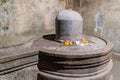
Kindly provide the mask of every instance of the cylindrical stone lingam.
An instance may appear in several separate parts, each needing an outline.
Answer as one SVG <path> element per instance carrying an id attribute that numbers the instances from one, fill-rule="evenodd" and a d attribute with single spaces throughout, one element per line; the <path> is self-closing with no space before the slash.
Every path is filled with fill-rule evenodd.
<path id="1" fill-rule="evenodd" d="M 36 44 L 43 45 L 40 47 L 39 60 L 38 67 L 40 71 L 39 72 L 38 76 L 38 80 L 112 80 L 112 74 L 111 72 L 113 63 L 112 65 L 112 62 L 111 57 L 112 53 L 111 53 L 113 46 L 111 42 L 102 38 L 95 37 L 82 35 L 82 19 L 81 17 L 77 12 L 69 10 L 65 10 L 61 12 L 60 12 L 58 16 L 57 17 L 56 34 L 50 35 L 46 35 L 44 36 L 38 40 L 37 40 Z M 69 45 L 66 46 L 64 43 L 66 40 L 70 40 L 73 44 Z M 83 38 L 87 40 L 87 42 L 81 41 L 81 38 Z M 64 40 L 60 44 L 58 41 Z M 76 41 L 80 41 L 79 44 L 77 43 L 76 42 Z M 68 12 L 68 15 L 65 13 Z M 73 17 L 74 14 L 76 17 Z M 67 19 L 68 17 L 68 21 Z"/>
<path id="2" fill-rule="evenodd" d="M 59 13 L 56 18 L 56 40 L 59 41 L 63 41 L 69 39 L 67 40 L 75 41 L 80 40 L 80 39 L 82 36 L 82 30 L 83 20 L 80 14 L 76 12 L 71 9 L 67 9 L 69 10 L 64 10 Z"/>

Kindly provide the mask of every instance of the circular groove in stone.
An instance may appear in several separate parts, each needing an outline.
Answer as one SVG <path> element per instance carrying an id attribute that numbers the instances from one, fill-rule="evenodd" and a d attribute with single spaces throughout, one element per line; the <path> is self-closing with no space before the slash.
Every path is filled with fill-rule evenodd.
<path id="1" fill-rule="evenodd" d="M 102 62 L 91 64 L 83 65 L 85 64 L 77 65 L 61 65 L 55 64 L 48 62 L 50 63 L 44 62 L 40 62 L 38 65 L 39 70 L 43 70 L 54 71 L 62 70 L 71 69 L 84 69 L 91 68 L 95 67 L 93 68 L 106 64 L 108 62 L 109 62 L 110 59 L 107 60 Z"/>
<path id="2" fill-rule="evenodd" d="M 96 72 L 87 74 L 66 74 L 54 72 L 43 70 L 40 71 L 40 73 L 45 74 L 43 73 L 47 73 L 51 75 L 61 76 L 62 78 L 62 76 L 67 77 L 71 77 L 84 78 L 82 77 L 86 78 L 91 77 L 91 78 L 96 76 L 99 77 L 101 77 L 103 75 L 105 75 L 109 73 L 111 71 L 113 63 L 112 64 L 112 60 L 110 60 L 109 64 L 104 68 Z M 98 75 L 102 75 L 100 76 L 98 76 Z"/>
<path id="3" fill-rule="evenodd" d="M 79 65 L 83 65 L 84 63 L 84 65 L 91 64 L 100 63 L 105 61 L 111 58 L 112 53 L 109 53 L 103 56 L 94 57 L 90 58 L 73 58 L 65 57 L 67 58 L 56 56 L 47 55 L 43 53 L 41 54 L 39 54 L 39 63 L 47 64 L 52 63 L 50 64 L 61 65 L 77 65 L 75 66 Z"/>

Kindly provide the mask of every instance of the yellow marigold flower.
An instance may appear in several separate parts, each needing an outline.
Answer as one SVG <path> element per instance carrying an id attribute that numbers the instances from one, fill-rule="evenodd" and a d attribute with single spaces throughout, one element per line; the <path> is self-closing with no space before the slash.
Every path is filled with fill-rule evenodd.
<path id="1" fill-rule="evenodd" d="M 69 46 L 69 42 L 64 42 L 65 47 L 66 46 Z"/>
<path id="2" fill-rule="evenodd" d="M 82 38 L 81 42 L 84 43 L 88 43 L 90 41 L 86 40 L 88 39 Z"/>
<path id="3" fill-rule="evenodd" d="M 69 45 L 73 45 L 73 43 L 71 42 L 69 42 Z"/>
<path id="4" fill-rule="evenodd" d="M 72 41 L 68 40 L 67 39 L 64 43 L 65 46 L 69 46 L 73 45 Z"/>

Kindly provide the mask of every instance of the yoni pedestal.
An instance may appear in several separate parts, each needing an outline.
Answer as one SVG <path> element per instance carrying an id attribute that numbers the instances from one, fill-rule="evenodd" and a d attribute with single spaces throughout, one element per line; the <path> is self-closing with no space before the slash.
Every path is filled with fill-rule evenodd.
<path id="1" fill-rule="evenodd" d="M 54 35 L 50 35 L 44 36 L 37 41 L 40 43 L 35 43 L 41 45 L 40 50 L 39 56 L 39 60 L 38 67 L 40 71 L 39 70 L 38 80 L 112 80 L 112 76 L 111 72 L 112 68 L 111 51 L 113 46 L 110 42 L 101 38 L 94 37 L 88 36 L 83 36 L 82 33 L 82 28 L 83 20 L 80 14 L 76 12 L 71 9 L 67 9 L 69 10 L 64 10 L 59 13 L 56 18 L 56 34 Z"/>
<path id="2" fill-rule="evenodd" d="M 61 43 L 54 41 L 55 37 L 55 35 L 48 35 L 38 40 L 39 44 L 39 45 L 43 45 L 40 47 L 39 60 L 38 67 L 40 71 L 39 70 L 38 80 L 112 80 L 112 75 L 111 70 L 112 72 L 112 67 L 111 52 L 113 46 L 112 43 L 107 40 L 105 40 L 101 38 L 94 37 L 88 36 L 82 36 L 89 40 L 89 43 L 80 44 L 79 46 L 77 45 L 68 46 L 64 46 L 63 43 Z"/>

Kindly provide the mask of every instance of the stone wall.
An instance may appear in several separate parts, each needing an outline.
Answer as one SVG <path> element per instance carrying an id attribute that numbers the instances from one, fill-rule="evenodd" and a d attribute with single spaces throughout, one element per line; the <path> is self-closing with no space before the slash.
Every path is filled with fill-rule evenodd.
<path id="1" fill-rule="evenodd" d="M 114 51 L 119 52 L 120 52 L 120 25 L 119 27 L 120 23 L 120 1 L 118 0 L 98 0 L 100 1 L 96 0 L 74 0 L 73 3 L 73 9 L 79 12 L 82 16 L 84 21 L 82 22 L 84 22 L 83 26 L 83 30 L 84 34 L 89 35 L 103 37 L 108 39 L 112 41 L 114 45 Z"/>
<path id="2" fill-rule="evenodd" d="M 85 34 L 99 36 L 107 38 L 111 40 L 114 44 L 114 49 L 116 52 L 120 52 L 120 1 L 118 0 L 81 0 L 81 13 L 84 19 L 84 32 Z"/>
<path id="3" fill-rule="evenodd" d="M 58 12 L 64 9 L 66 5 L 70 5 L 72 6 L 74 10 L 78 11 L 83 16 L 84 22 L 84 34 L 99 36 L 105 37 L 109 39 L 115 44 L 114 49 L 116 52 L 120 52 L 120 31 L 119 26 L 120 22 L 119 18 L 120 10 L 120 5 L 119 7 L 120 2 L 117 0 L 102 0 L 98 1 L 94 0 L 0 0 L 0 47 L 4 47 L 12 45 L 14 45 L 26 42 L 31 39 L 35 37 L 37 35 L 41 35 L 45 33 L 54 32 L 55 21 L 54 20 Z"/>
<path id="4" fill-rule="evenodd" d="M 25 42 L 34 37 L 38 34 L 41 35 L 39 34 L 47 33 L 53 31 L 55 24 L 55 17 L 59 11 L 63 10 L 65 7 L 65 0 L 0 0 L 0 47 L 4 47 L 12 45 L 19 44 Z"/>

